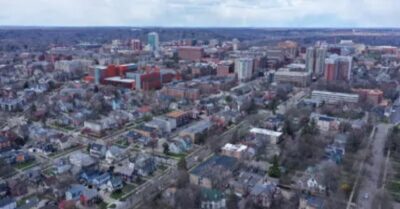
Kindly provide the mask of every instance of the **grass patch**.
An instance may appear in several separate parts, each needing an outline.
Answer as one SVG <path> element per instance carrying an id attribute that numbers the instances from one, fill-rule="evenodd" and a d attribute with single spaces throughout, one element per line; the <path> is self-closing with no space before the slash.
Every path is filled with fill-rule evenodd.
<path id="1" fill-rule="evenodd" d="M 36 161 L 35 160 L 31 160 L 26 162 L 20 163 L 18 163 L 14 165 L 15 168 L 21 170 L 26 170 L 33 167 L 37 165 Z"/>
<path id="2" fill-rule="evenodd" d="M 63 151 L 54 153 L 52 153 L 48 156 L 50 157 L 54 159 L 54 158 L 58 158 L 59 157 L 70 153 L 80 149 L 84 146 L 80 145 L 77 145 L 75 146 L 74 146 Z"/>
<path id="3" fill-rule="evenodd" d="M 126 184 L 121 190 L 118 190 L 111 193 L 110 197 L 116 200 L 120 200 L 121 199 L 125 196 L 129 194 L 133 190 L 136 188 L 135 186 L 130 184 Z"/>
<path id="4" fill-rule="evenodd" d="M 180 154 L 172 153 L 167 153 L 167 156 L 171 157 L 175 159 L 181 159 L 182 157 L 186 157 L 187 155 L 187 153 L 178 153 Z"/>
<path id="5" fill-rule="evenodd" d="M 126 140 L 123 139 L 118 141 L 114 144 L 121 148 L 125 148 L 129 147 L 129 142 Z"/>

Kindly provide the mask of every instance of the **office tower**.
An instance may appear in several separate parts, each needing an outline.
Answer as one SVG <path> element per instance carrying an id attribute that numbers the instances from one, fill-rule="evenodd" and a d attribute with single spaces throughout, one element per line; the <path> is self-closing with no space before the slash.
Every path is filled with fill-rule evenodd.
<path id="1" fill-rule="evenodd" d="M 239 82 L 240 81 L 250 80 L 253 74 L 253 59 L 249 58 L 240 58 L 235 60 L 235 73 L 237 74 Z"/>
<path id="2" fill-rule="evenodd" d="M 158 33 L 154 32 L 152 32 L 148 34 L 148 44 L 150 47 L 152 51 L 157 51 L 159 48 L 159 37 Z"/>

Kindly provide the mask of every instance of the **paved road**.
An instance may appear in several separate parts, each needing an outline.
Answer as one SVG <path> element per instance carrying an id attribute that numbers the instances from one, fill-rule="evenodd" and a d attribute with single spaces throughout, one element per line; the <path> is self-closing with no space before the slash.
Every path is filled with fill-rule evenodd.
<path id="1" fill-rule="evenodd" d="M 392 125 L 388 124 L 378 124 L 374 139 L 371 145 L 371 154 L 370 158 L 366 164 L 363 173 L 365 177 L 363 178 L 359 189 L 358 196 L 356 202 L 357 208 L 362 209 L 375 209 L 372 204 L 374 198 L 379 192 L 382 188 L 382 180 L 386 157 L 385 158 L 384 148 L 387 134 Z M 365 194 L 368 194 L 368 198 L 365 198 Z"/>

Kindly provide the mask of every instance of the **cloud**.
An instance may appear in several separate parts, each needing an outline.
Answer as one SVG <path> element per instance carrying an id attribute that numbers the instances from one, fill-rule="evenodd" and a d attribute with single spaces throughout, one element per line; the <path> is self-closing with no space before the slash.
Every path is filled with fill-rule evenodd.
<path id="1" fill-rule="evenodd" d="M 400 0 L 304 0 L 12 0 L 0 0 L 0 25 L 31 25 L 68 26 L 185 26 L 194 27 L 198 26 L 271 27 L 394 27 L 399 27 L 400 13 L 396 12 L 400 5 Z"/>

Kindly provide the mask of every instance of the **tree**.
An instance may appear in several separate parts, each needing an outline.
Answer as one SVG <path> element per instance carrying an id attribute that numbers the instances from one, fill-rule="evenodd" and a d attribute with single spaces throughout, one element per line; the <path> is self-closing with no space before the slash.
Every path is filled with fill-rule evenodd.
<path id="1" fill-rule="evenodd" d="M 283 133 L 289 136 L 294 137 L 294 133 L 293 126 L 290 120 L 288 119 L 287 118 L 284 122 L 283 131 Z"/>
<path id="2" fill-rule="evenodd" d="M 177 164 L 178 169 L 183 170 L 187 170 L 187 163 L 185 157 L 181 157 Z"/>
<path id="3" fill-rule="evenodd" d="M 278 100 L 275 98 L 271 100 L 268 105 L 268 109 L 270 109 L 275 116 L 276 112 L 276 111 L 278 107 Z"/>
<path id="4" fill-rule="evenodd" d="M 307 135 L 317 135 L 319 132 L 319 130 L 316 123 L 314 119 L 313 118 L 310 122 L 305 125 L 302 131 L 302 136 Z"/>
<path id="5" fill-rule="evenodd" d="M 270 177 L 277 178 L 279 178 L 281 175 L 281 173 L 279 165 L 278 157 L 276 154 L 273 159 L 272 165 L 269 169 L 268 173 Z"/>
<path id="6" fill-rule="evenodd" d="M 226 206 L 227 209 L 238 209 L 239 207 L 238 208 L 239 198 L 232 192 L 231 191 L 227 199 Z"/>
<path id="7" fill-rule="evenodd" d="M 162 146 L 163 146 L 163 152 L 164 154 L 168 154 L 170 150 L 169 151 L 169 147 L 168 143 L 164 142 Z"/>

